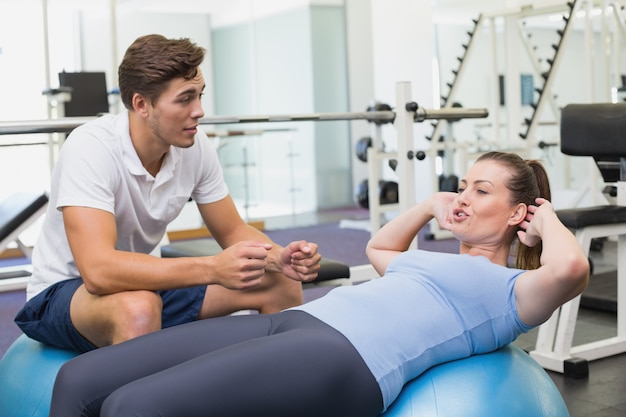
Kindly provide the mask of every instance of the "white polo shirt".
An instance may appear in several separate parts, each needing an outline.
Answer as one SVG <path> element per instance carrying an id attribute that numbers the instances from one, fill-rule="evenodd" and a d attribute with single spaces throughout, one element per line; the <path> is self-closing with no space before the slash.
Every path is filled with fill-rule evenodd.
<path id="1" fill-rule="evenodd" d="M 116 249 L 150 254 L 160 242 L 165 233 L 167 225 L 176 218 L 191 197 L 200 204 L 218 201 L 226 197 L 228 192 L 216 151 L 206 135 L 200 131 L 196 134 L 195 144 L 188 148 L 171 147 L 166 155 L 159 173 L 154 177 L 146 171 L 133 147 L 129 133 L 128 111 L 115 115 L 106 115 L 75 129 L 69 136 L 63 146 L 53 172 L 49 206 L 39 237 L 35 245 L 32 259 L 33 271 L 27 290 L 27 299 L 31 298 L 52 284 L 62 280 L 80 276 L 69 247 L 64 227 L 61 208 L 68 206 L 80 206 L 101 209 L 114 214 L 117 226 Z"/>

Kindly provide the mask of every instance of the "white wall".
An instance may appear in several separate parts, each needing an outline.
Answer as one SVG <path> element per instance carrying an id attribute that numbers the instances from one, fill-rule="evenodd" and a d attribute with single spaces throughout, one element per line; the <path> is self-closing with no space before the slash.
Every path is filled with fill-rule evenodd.
<path id="1" fill-rule="evenodd" d="M 47 102 L 43 92 L 47 86 L 43 62 L 44 48 L 43 14 L 38 0 L 25 0 L 7 7 L 0 4 L 0 120 L 26 120 L 47 118 Z M 40 192 L 48 189 L 50 180 L 49 173 L 48 145 L 30 145 L 21 147 L 0 147 L 0 201 L 15 192 L 22 191 Z M 0 144 L 44 142 L 48 141 L 48 135 L 31 135 L 27 137 L 17 136 L 0 136 Z"/>
<path id="2" fill-rule="evenodd" d="M 185 0 L 177 3 L 179 13 L 161 13 L 124 9 L 125 2 L 120 2 L 117 26 L 111 26 L 109 0 L 82 2 L 78 12 L 62 0 L 49 0 L 49 21 L 50 71 L 45 73 L 43 19 L 41 0 L 21 0 L 0 2 L 0 120 L 45 118 L 47 113 L 46 98 L 40 93 L 44 88 L 56 85 L 58 71 L 105 70 L 111 80 L 109 88 L 114 87 L 114 55 L 119 60 L 128 44 L 141 33 L 160 32 L 170 36 L 188 36 L 210 49 L 211 18 L 207 13 L 196 12 L 184 7 Z M 423 107 L 438 107 L 437 87 L 432 85 L 439 75 L 433 68 L 436 39 L 442 85 L 447 81 L 467 29 L 471 26 L 470 20 L 479 14 L 466 13 L 467 21 L 457 19 L 452 23 L 437 26 L 436 38 L 433 19 L 438 13 L 429 2 L 409 0 L 345 0 L 348 55 L 350 111 L 362 111 L 369 101 L 375 99 L 395 105 L 395 82 L 411 81 L 414 99 Z M 587 43 L 583 32 L 579 31 L 572 36 L 554 87 L 560 105 L 588 98 L 587 80 L 594 79 L 593 88 L 597 90 L 605 89 L 604 72 L 598 67 L 590 74 Z M 2 183 L 0 197 L 18 189 L 48 187 L 47 147 L 30 146 L 21 148 L 0 148 L 0 177 L 13 179 Z M 462 90 L 459 100 L 466 106 L 491 106 L 493 97 L 492 68 L 486 62 L 493 54 L 486 34 L 476 55 L 477 66 L 469 70 L 467 89 Z M 573 175 L 579 183 L 589 174 L 588 168 L 575 166 L 571 175 L 563 167 L 564 163 L 558 151 L 538 155 L 548 160 L 560 182 L 565 184 Z M 416 179 L 418 199 L 430 193 L 432 172 L 427 162 L 415 162 L 417 170 Z M 486 129 L 477 129 L 475 121 L 464 121 L 454 126 L 454 133 L 470 141 L 475 140 L 479 134 L 494 136 Z M 432 132 L 429 122 L 415 125 L 416 138 L 415 149 L 426 149 L 430 143 L 423 138 Z M 362 136 L 371 134 L 367 123 L 352 122 L 350 135 L 353 144 Z M 352 157 L 353 170 L 352 181 L 355 185 L 366 176 L 366 165 Z M 551 29 L 536 30 L 537 42 L 548 46 L 555 35 Z M 603 54 L 600 39 L 596 37 L 593 55 L 595 64 L 600 65 Z M 395 146 L 393 127 L 387 126 L 384 130 L 386 142 L 391 149 Z M 245 1 L 235 3 L 247 5 L 258 4 L 254 10 L 246 9 L 251 15 L 260 15 L 266 10 L 257 3 Z M 210 85 L 204 104 L 208 115 L 213 112 Z M 529 71 L 528 64 L 520 58 L 520 72 Z M 203 70 L 208 82 L 212 66 L 207 63 Z M 548 139 L 556 134 L 546 129 L 541 131 Z M 498 71 L 513 72 L 499 63 Z M 0 139 L 4 144 L 13 139 L 3 135 Z M 487 2 L 490 7 L 499 7 L 498 2 Z M 393 179 L 394 172 L 386 171 L 386 175 Z M 118 39 L 112 40 L 114 28 Z M 510 7 L 520 3 L 508 1 Z M 620 62 L 618 71 L 625 72 Z M 275 65 L 282 65 L 279 56 Z M 23 135 L 15 140 L 26 141 Z M 546 46 L 539 46 L 541 54 Z"/>
<path id="3" fill-rule="evenodd" d="M 371 10 L 373 42 L 372 46 L 374 61 L 374 89 L 375 99 L 395 107 L 395 87 L 397 82 L 407 81 L 411 83 L 413 100 L 423 107 L 433 108 L 433 70 L 434 42 L 432 20 L 432 2 L 407 0 L 371 0 Z M 421 200 L 432 192 L 432 173 L 427 162 L 414 161 L 416 170 L 416 199 Z M 424 138 L 431 127 L 426 123 L 415 124 L 415 149 L 422 149 L 428 146 Z M 383 137 L 387 149 L 394 151 L 397 147 L 395 131 L 391 126 L 384 126 Z M 388 179 L 393 179 L 393 174 L 387 169 Z"/>
<path id="4" fill-rule="evenodd" d="M 365 111 L 368 105 L 375 100 L 374 85 L 374 55 L 372 46 L 373 40 L 371 0 L 346 0 L 345 4 L 346 12 L 346 27 L 349 92 L 349 110 L 353 112 Z M 352 176 L 352 189 L 356 190 L 360 182 L 368 176 L 368 168 L 366 163 L 359 160 L 353 150 L 351 154 Z M 352 121 L 350 125 L 351 149 L 354 150 L 359 139 L 372 135 L 370 124 L 360 121 Z"/>

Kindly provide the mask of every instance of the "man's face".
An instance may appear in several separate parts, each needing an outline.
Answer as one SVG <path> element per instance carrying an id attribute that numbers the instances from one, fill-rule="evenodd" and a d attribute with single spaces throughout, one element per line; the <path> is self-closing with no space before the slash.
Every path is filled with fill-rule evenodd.
<path id="1" fill-rule="evenodd" d="M 150 105 L 150 113 L 148 119 L 148 124 L 152 133 L 156 139 L 166 144 L 183 148 L 192 146 L 197 132 L 199 119 L 205 116 L 201 103 L 201 99 L 205 86 L 204 77 L 199 69 L 197 74 L 191 81 L 180 78 L 172 80 L 154 105 Z"/>

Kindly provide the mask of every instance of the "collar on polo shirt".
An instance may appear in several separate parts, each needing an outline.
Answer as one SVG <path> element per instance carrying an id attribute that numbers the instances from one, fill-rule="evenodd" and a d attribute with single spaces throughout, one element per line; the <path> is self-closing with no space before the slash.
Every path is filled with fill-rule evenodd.
<path id="1" fill-rule="evenodd" d="M 145 168 L 140 160 L 134 147 L 129 132 L 129 124 L 127 110 L 126 117 L 121 117 L 121 122 L 119 126 L 121 135 L 121 141 L 124 163 L 131 174 L 137 176 L 144 176 L 147 181 L 155 181 L 159 183 L 165 182 L 173 177 L 174 169 L 181 157 L 182 149 L 172 146 L 165 156 L 160 169 L 157 175 L 158 180 L 151 175 Z"/>

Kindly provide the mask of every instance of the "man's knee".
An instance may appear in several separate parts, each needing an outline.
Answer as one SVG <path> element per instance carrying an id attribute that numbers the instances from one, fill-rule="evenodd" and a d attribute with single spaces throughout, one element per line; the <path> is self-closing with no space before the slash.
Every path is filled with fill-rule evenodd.
<path id="1" fill-rule="evenodd" d="M 162 303 L 161 297 L 157 293 L 150 291 L 134 291 L 121 294 L 115 305 L 115 311 L 111 312 L 114 317 L 114 327 L 112 344 L 118 343 L 161 329 Z"/>

